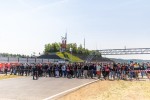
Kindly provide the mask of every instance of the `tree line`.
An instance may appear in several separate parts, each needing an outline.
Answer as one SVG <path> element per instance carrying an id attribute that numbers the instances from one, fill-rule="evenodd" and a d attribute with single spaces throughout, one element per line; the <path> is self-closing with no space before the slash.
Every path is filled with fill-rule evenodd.
<path id="1" fill-rule="evenodd" d="M 81 44 L 79 46 L 75 43 L 70 43 L 66 45 L 66 52 L 70 52 L 70 48 L 72 48 L 72 53 L 75 54 L 86 54 L 86 55 L 90 54 L 91 51 L 87 49 L 83 48 Z M 58 43 L 57 42 L 53 43 L 45 44 L 44 54 L 45 53 L 46 54 L 50 53 L 59 52 L 61 48 L 61 43 Z"/>
<path id="2" fill-rule="evenodd" d="M 0 53 L 0 56 L 3 57 L 20 57 L 24 58 L 25 57 L 29 57 L 27 55 L 15 54 L 4 53 Z"/>

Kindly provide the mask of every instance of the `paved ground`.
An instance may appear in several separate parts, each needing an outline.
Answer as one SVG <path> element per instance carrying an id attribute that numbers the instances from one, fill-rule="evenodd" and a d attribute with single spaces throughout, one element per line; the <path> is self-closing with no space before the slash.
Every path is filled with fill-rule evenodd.
<path id="1" fill-rule="evenodd" d="M 0 80 L 0 100 L 41 100 L 49 97 L 59 93 L 67 90 L 89 82 L 96 81 L 93 79 L 75 79 L 57 78 L 41 78 L 38 80 L 32 80 L 32 78 L 31 77 L 27 77 L 25 78 L 20 78 L 12 79 Z"/>

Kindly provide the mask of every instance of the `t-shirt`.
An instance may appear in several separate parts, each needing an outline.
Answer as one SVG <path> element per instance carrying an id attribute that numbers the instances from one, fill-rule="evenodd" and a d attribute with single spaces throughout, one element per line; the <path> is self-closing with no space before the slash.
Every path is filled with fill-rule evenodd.
<path id="1" fill-rule="evenodd" d="M 84 70 L 88 70 L 88 66 L 86 64 L 84 67 Z"/>
<path id="2" fill-rule="evenodd" d="M 98 65 L 96 67 L 96 71 L 100 71 L 101 67 L 102 66 Z"/>
<path id="3" fill-rule="evenodd" d="M 62 66 L 62 71 L 65 71 L 66 70 L 66 66 L 64 66 L 66 65 Z"/>

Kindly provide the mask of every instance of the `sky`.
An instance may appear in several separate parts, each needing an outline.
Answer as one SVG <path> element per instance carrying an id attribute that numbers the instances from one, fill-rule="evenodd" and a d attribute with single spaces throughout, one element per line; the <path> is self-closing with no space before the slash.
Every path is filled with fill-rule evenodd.
<path id="1" fill-rule="evenodd" d="M 31 55 L 34 51 L 37 55 L 40 51 L 41 54 L 44 50 L 44 45 L 48 43 L 61 42 L 61 36 L 64 36 L 67 31 L 68 37 L 68 43 L 72 43 L 83 44 L 85 37 L 86 44 L 86 48 L 91 50 L 100 49 L 123 49 L 126 45 L 126 48 L 150 48 L 150 12 L 150 0 L 0 0 L 0 53 L 7 53 L 20 54 Z M 135 55 L 123 56 L 106 56 L 104 57 L 121 58 L 133 58 L 150 59 L 150 55 Z"/>

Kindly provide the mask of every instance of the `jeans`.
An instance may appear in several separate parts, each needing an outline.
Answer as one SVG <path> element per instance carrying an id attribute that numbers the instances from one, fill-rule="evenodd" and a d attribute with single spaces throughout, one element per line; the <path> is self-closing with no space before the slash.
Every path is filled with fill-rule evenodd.
<path id="1" fill-rule="evenodd" d="M 77 72 L 77 76 L 78 78 L 81 77 L 81 69 L 78 69 Z"/>
<path id="2" fill-rule="evenodd" d="M 62 77 L 66 77 L 66 70 L 62 70 Z"/>
<path id="3" fill-rule="evenodd" d="M 129 78 L 132 79 L 133 78 L 134 72 L 130 71 L 129 74 Z"/>
<path id="4" fill-rule="evenodd" d="M 142 79 L 145 75 L 145 71 L 144 70 L 140 70 L 142 71 L 141 73 Z"/>
<path id="5" fill-rule="evenodd" d="M 115 74 L 115 72 L 114 71 L 110 71 L 110 77 L 113 78 L 114 78 Z"/>

